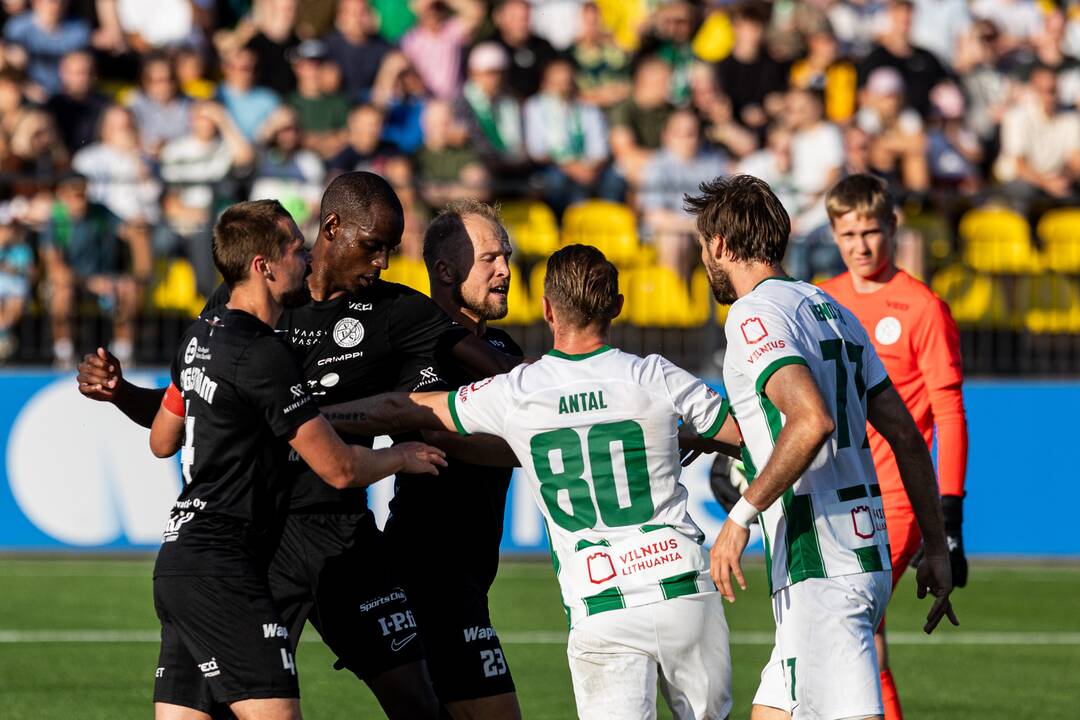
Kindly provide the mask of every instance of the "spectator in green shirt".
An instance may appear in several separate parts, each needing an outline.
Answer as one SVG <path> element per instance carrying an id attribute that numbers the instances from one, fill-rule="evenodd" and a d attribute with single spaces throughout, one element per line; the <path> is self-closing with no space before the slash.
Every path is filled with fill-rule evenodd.
<path id="1" fill-rule="evenodd" d="M 323 64 L 331 60 L 326 43 L 313 39 L 302 42 L 288 55 L 297 81 L 296 90 L 289 95 L 286 102 L 296 110 L 303 135 L 303 146 L 319 154 L 324 159 L 329 158 L 341 151 L 346 141 L 346 128 L 349 111 L 349 103 L 345 96 L 337 92 L 325 92 L 320 79 L 325 76 L 321 71 Z"/>

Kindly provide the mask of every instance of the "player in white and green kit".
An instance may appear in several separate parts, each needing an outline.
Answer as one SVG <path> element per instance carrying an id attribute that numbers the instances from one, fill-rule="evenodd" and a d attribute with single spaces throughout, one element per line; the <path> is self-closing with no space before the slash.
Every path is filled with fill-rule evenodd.
<path id="1" fill-rule="evenodd" d="M 455 429 L 462 434 L 487 433 L 504 439 L 519 461 L 546 523 L 570 631 L 568 654 L 580 718 L 655 718 L 657 680 L 675 718 L 723 719 L 731 710 L 731 669 L 723 605 L 710 577 L 703 533 L 687 512 L 687 491 L 680 482 L 679 428 L 715 439 L 728 418 L 728 403 L 701 381 L 657 355 L 641 358 L 606 345 L 608 327 L 622 307 L 615 269 L 596 248 L 578 245 L 563 248 L 548 260 L 543 313 L 555 336 L 555 349 L 535 362 L 453 392 L 382 396 L 350 406 L 375 424 L 394 423 L 393 430 L 419 426 Z M 737 444 L 734 424 L 728 421 L 724 439 Z"/>
<path id="2" fill-rule="evenodd" d="M 952 581 L 935 475 L 926 446 L 857 319 L 817 287 L 786 277 L 780 265 L 790 231 L 788 216 L 766 183 L 751 176 L 734 176 L 702 185 L 702 196 L 687 199 L 687 207 L 697 214 L 704 261 L 717 301 L 732 305 L 726 323 L 725 385 L 745 446 L 744 461 L 752 479 L 746 492 L 732 510 L 712 550 L 712 574 L 725 597 L 734 602 L 732 579 L 745 589 L 739 559 L 748 541 L 747 523 L 759 514 L 764 535 L 777 638 L 755 698 L 752 719 L 786 718 L 832 720 L 881 717 L 883 711 L 873 636 L 890 594 L 888 536 L 867 435 L 867 420 L 891 443 L 924 538 L 927 560 L 918 573 L 919 598 L 929 591 L 936 599 L 924 628 L 930 633 L 945 613 L 956 623 L 948 598 Z"/>

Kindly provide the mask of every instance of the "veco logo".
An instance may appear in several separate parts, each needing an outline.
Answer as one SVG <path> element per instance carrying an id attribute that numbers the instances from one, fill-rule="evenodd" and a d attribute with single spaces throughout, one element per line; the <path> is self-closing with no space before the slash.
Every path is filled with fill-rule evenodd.
<path id="1" fill-rule="evenodd" d="M 158 546 L 173 504 L 182 486 L 178 461 L 160 461 L 146 451 L 146 430 L 134 424 L 106 404 L 88 401 L 80 395 L 71 377 L 66 375 L 32 393 L 18 413 L 6 439 L 6 465 L 0 469 L 0 483 L 4 470 L 16 505 L 25 519 L 4 532 L 9 542 L 44 547 L 57 544 L 83 547 L 104 546 Z M 133 374 L 128 377 L 136 385 L 159 387 L 165 381 L 148 374 Z M 17 396 L 7 396 L 11 403 L 22 402 Z M 63 452 L 57 452 L 57 444 L 62 442 Z"/>
<path id="2" fill-rule="evenodd" d="M 741 323 L 740 328 L 745 340 L 748 344 L 756 344 L 769 335 L 762 321 L 759 317 L 751 317 Z"/>

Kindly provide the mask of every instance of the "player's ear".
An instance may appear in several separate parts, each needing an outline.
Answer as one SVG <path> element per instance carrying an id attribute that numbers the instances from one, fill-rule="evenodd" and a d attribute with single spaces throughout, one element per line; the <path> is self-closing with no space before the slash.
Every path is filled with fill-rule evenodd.
<path id="1" fill-rule="evenodd" d="M 435 276 L 440 283 L 444 285 L 453 285 L 456 279 L 455 274 L 446 261 L 442 259 L 438 259 L 435 263 Z"/>
<path id="2" fill-rule="evenodd" d="M 546 323 L 550 325 L 554 324 L 554 317 L 551 304 L 546 296 L 542 296 L 542 304 L 543 318 Z"/>
<path id="3" fill-rule="evenodd" d="M 623 294 L 619 293 L 617 297 L 613 315 L 611 319 L 613 320 L 621 315 L 624 305 L 625 298 Z"/>
<path id="4" fill-rule="evenodd" d="M 262 255 L 255 255 L 252 259 L 249 269 L 249 278 L 253 278 L 261 276 L 269 280 L 273 280 L 273 274 L 269 267 L 268 259 Z"/>
<path id="5" fill-rule="evenodd" d="M 724 255 L 725 242 L 723 237 L 719 234 L 715 234 L 707 245 L 708 252 L 715 260 L 719 260 Z"/>
<path id="6" fill-rule="evenodd" d="M 329 240 L 334 240 L 340 225 L 340 219 L 337 213 L 331 211 L 326 213 L 323 217 L 320 226 L 321 234 Z"/>

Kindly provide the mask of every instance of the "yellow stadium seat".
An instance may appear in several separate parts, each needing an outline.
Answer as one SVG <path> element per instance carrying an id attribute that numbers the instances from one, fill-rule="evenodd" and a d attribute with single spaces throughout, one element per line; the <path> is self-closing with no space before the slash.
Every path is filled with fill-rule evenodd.
<path id="1" fill-rule="evenodd" d="M 429 279 L 426 267 L 422 261 L 398 255 L 390 258 L 389 267 L 380 274 L 381 279 L 390 282 L 398 283 L 414 289 L 426 295 L 430 295 L 430 288 Z"/>
<path id="2" fill-rule="evenodd" d="M 730 20 L 727 14 L 720 10 L 714 10 L 705 19 L 692 41 L 692 50 L 699 59 L 709 63 L 717 63 L 729 55 L 735 40 Z"/>
<path id="3" fill-rule="evenodd" d="M 206 301 L 197 293 L 194 269 L 188 260 L 181 258 L 155 260 L 150 290 L 148 296 L 153 309 L 165 311 L 181 311 L 194 316 L 200 312 Z"/>
<path id="4" fill-rule="evenodd" d="M 1047 211 L 1041 218 L 1037 227 L 1037 234 L 1043 244 L 1043 256 L 1045 264 L 1050 270 L 1065 273 L 1080 273 L 1080 209 L 1074 208 Z"/>
<path id="5" fill-rule="evenodd" d="M 951 313 L 960 326 L 980 326 L 1005 327 L 1010 324 L 1010 318 L 1000 284 L 993 278 L 985 274 L 979 273 L 963 265 L 955 264 L 946 267 L 937 272 L 932 279 L 931 287 L 950 307 Z"/>
<path id="6" fill-rule="evenodd" d="M 527 325 L 539 320 L 542 316 L 539 296 L 535 296 L 535 302 L 530 295 L 528 278 L 516 267 L 511 266 L 511 281 L 508 294 L 508 314 L 502 322 L 515 325 Z"/>
<path id="7" fill-rule="evenodd" d="M 579 243 L 594 246 L 601 250 L 610 261 L 619 266 L 638 265 L 647 260 L 649 255 L 643 251 L 638 238 L 636 219 L 632 210 L 624 204 L 600 200 L 590 200 L 570 206 L 564 214 L 562 240 L 563 245 Z"/>
<path id="8" fill-rule="evenodd" d="M 642 327 L 689 327 L 693 325 L 691 297 L 686 284 L 679 275 L 670 269 L 658 266 L 634 268 L 621 273 L 620 284 L 627 303 L 624 314 L 629 322 Z"/>
<path id="9" fill-rule="evenodd" d="M 500 205 L 500 214 L 515 250 L 525 257 L 546 257 L 559 248 L 559 230 L 556 218 L 550 207 L 540 201 L 510 201 Z"/>
<path id="10" fill-rule="evenodd" d="M 1077 280 L 1057 274 L 1026 275 L 1020 279 L 1017 289 L 1017 313 L 1024 328 L 1033 333 L 1066 333 L 1080 331 L 1080 288 Z"/>
<path id="11" fill-rule="evenodd" d="M 993 273 L 1013 273 L 1020 274 L 1038 271 L 1040 266 L 1039 258 L 1031 243 L 1028 223 L 1023 216 L 1005 208 L 983 208 L 972 210 L 965 214 L 960 223 L 959 232 L 963 245 L 963 257 L 965 264 L 978 271 Z"/>

